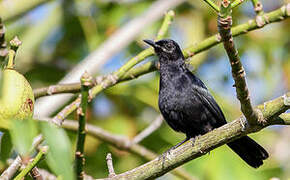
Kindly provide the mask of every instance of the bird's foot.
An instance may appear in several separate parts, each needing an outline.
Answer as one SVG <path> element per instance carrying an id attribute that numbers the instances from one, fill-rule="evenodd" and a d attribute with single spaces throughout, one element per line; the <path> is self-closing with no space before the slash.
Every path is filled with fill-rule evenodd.
<path id="1" fill-rule="evenodd" d="M 180 142 L 169 149 L 163 153 L 162 154 L 160 157 L 161 160 L 162 158 L 162 168 L 164 166 L 165 160 L 168 154 L 169 156 L 171 152 L 171 151 L 175 149 L 181 145 L 185 142 L 191 138 L 186 137 L 182 142 Z"/>
<path id="2" fill-rule="evenodd" d="M 168 150 L 165 152 L 170 154 L 170 150 L 171 151 L 175 149 L 190 139 L 191 138 L 186 137 L 185 139 L 172 147 Z"/>
<path id="3" fill-rule="evenodd" d="M 196 140 L 196 139 L 197 138 L 193 137 L 191 138 L 190 139 L 191 143 L 192 141 L 192 146 L 193 148 Z"/>

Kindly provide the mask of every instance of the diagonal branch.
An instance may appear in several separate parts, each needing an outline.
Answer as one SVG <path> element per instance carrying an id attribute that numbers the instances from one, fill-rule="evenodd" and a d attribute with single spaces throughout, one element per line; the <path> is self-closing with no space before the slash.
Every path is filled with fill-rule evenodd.
<path id="1" fill-rule="evenodd" d="M 13 161 L 7 169 L 1 174 L 0 179 L 11 179 L 18 170 L 22 164 L 22 160 L 20 156 L 18 155 Z M 30 150 L 31 152 L 42 143 L 43 139 L 42 135 L 40 135 L 34 138 L 31 150 Z"/>
<path id="2" fill-rule="evenodd" d="M 232 28 L 232 36 L 238 36 L 263 27 L 268 24 L 280 21 L 285 19 L 289 17 L 290 13 L 289 11 L 290 7 L 290 3 L 289 3 L 276 10 L 272 11 L 261 16 L 261 21 L 256 21 L 256 19 L 252 19 L 245 23 L 236 26 Z M 38 98 L 43 96 L 52 94 L 69 93 L 80 92 L 80 83 L 74 83 L 72 84 L 55 85 L 43 88 L 35 89 L 34 92 L 35 97 Z M 204 40 L 196 45 L 192 45 L 188 47 L 183 50 L 184 56 L 187 58 L 191 57 L 212 47 L 220 43 L 221 43 L 221 38 L 219 34 L 216 34 Z M 118 79 L 117 83 L 129 80 L 134 79 L 142 75 L 149 73 L 158 69 L 158 61 L 150 61 L 140 66 L 130 69 L 125 75 Z M 200 64 L 197 64 L 193 61 L 188 61 L 187 63 L 191 64 L 196 67 Z M 147 57 L 153 54 L 153 51 L 147 55 L 139 58 L 143 58 L 142 60 Z M 102 82 L 111 75 L 106 75 L 108 76 L 104 76 L 100 82 Z M 198 62 L 201 63 L 203 62 Z"/>
<path id="3" fill-rule="evenodd" d="M 119 29 L 113 34 L 103 43 L 94 51 L 91 53 L 69 72 L 59 83 L 63 84 L 68 83 L 72 83 L 79 82 L 79 79 L 83 72 L 86 71 L 91 74 L 95 74 L 102 66 L 116 54 L 126 47 L 141 33 L 144 28 L 148 26 L 162 17 L 165 12 L 183 3 L 186 0 L 158 0 L 153 2 L 150 6 L 144 13 L 137 17 L 131 20 Z M 35 115 L 39 117 L 49 117 L 53 113 L 54 113 L 73 97 L 68 94 L 66 95 L 61 95 L 43 98 L 38 100 L 35 104 Z"/>
<path id="4" fill-rule="evenodd" d="M 177 167 L 189 161 L 197 158 L 201 156 L 206 154 L 212 150 L 220 146 L 230 142 L 235 139 L 250 133 L 256 132 L 274 123 L 276 116 L 290 108 L 290 104 L 285 104 L 285 99 L 290 100 L 290 91 L 287 94 L 271 101 L 265 102 L 264 104 L 257 107 L 256 110 L 261 112 L 260 114 L 261 118 L 263 118 L 265 122 L 263 125 L 258 125 L 249 127 L 245 127 L 245 119 L 243 116 L 219 128 L 215 129 L 204 135 L 197 137 L 194 142 L 190 140 L 186 142 L 182 145 L 175 149 L 169 152 L 171 153 L 162 154 L 163 158 L 158 157 L 151 161 L 143 165 L 131 170 L 115 176 L 109 180 L 120 179 L 151 179 L 159 177 Z"/>
<path id="5" fill-rule="evenodd" d="M 140 142 L 151 134 L 160 127 L 163 121 L 163 118 L 161 114 L 149 125 L 149 126 L 136 136 L 134 138 L 132 141 L 132 143 L 136 144 L 140 143 Z"/>
<path id="6" fill-rule="evenodd" d="M 105 142 L 106 142 L 119 149 L 128 151 L 141 157 L 147 160 L 151 160 L 157 157 L 157 155 L 156 154 L 145 147 L 141 145 L 132 143 L 127 137 L 112 134 L 109 132 L 93 125 L 89 124 L 86 125 L 87 132 L 88 134 Z M 190 180 L 196 179 L 197 178 L 190 176 L 187 172 L 180 168 L 178 168 L 174 170 L 173 169 L 172 173 L 177 176 L 183 179 Z M 78 122 L 71 120 L 65 120 L 62 125 L 63 128 L 71 130 L 77 130 L 78 126 Z"/>
<path id="7" fill-rule="evenodd" d="M 202 0 L 205 2 L 214 10 L 217 12 L 221 11 L 220 10 L 219 8 L 213 1 L 209 0 Z"/>
<path id="8" fill-rule="evenodd" d="M 112 75 L 107 75 L 105 79 L 98 85 L 91 89 L 90 94 L 92 98 L 93 98 L 105 89 L 114 85 L 124 80 L 132 79 L 135 77 L 146 73 L 156 66 L 154 62 L 150 62 L 148 67 L 148 63 L 134 69 L 130 69 L 135 65 L 140 62 L 145 58 L 153 54 L 153 50 L 149 48 L 143 51 L 133 58 L 128 61 L 128 62 Z M 217 44 L 221 41 L 221 37 L 219 35 L 215 35 L 203 41 L 197 46 L 191 46 L 187 48 L 183 51 L 185 57 L 189 57 L 193 55 L 209 48 Z M 279 21 L 289 16 L 290 12 L 287 12 L 287 7 L 289 7 L 290 3 L 286 4 L 288 5 L 283 6 L 279 9 L 263 15 L 268 17 L 267 23 Z M 62 110 L 54 117 L 52 121 L 60 123 L 71 113 L 76 109 L 80 102 L 79 98 L 76 99 Z M 249 21 L 249 22 L 238 26 L 233 30 L 233 34 L 243 34 L 250 30 L 254 30 L 255 29 L 260 28 L 255 21 Z"/>
<path id="9" fill-rule="evenodd" d="M 120 79 L 132 68 L 137 64 L 144 60 L 147 57 L 153 54 L 153 48 L 149 48 L 141 52 L 136 56 L 132 58 L 124 65 L 117 71 L 105 77 L 107 78 L 103 80 L 90 90 L 90 98 L 93 98 L 99 93 L 103 90 L 117 83 L 119 79 Z M 78 105 L 80 102 L 80 98 L 77 98 L 74 102 L 67 106 L 53 118 L 53 122 L 59 125 L 61 124 L 63 119 L 68 115 L 75 110 L 76 106 L 74 105 Z M 174 15 L 173 11 L 169 11 L 169 12 L 165 14 L 165 18 L 156 38 L 157 40 L 163 38 L 168 29 L 170 24 L 173 19 Z"/>
<path id="10" fill-rule="evenodd" d="M 245 1 L 243 0 L 236 0 L 231 3 L 231 7 L 232 9 L 236 7 Z"/>
<path id="11" fill-rule="evenodd" d="M 38 164 L 43 156 L 47 153 L 48 149 L 48 147 L 47 146 L 43 146 L 39 151 L 34 159 L 29 163 L 28 164 L 14 179 L 15 180 L 19 180 L 24 179 L 25 176 Z"/>

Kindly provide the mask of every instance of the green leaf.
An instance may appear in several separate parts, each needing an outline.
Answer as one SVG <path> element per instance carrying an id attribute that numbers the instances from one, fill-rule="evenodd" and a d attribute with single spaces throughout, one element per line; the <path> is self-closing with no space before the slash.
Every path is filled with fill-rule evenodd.
<path id="1" fill-rule="evenodd" d="M 12 139 L 13 144 L 16 149 L 16 150 L 20 155 L 24 156 L 28 155 L 28 154 L 32 147 L 33 140 L 38 134 L 36 123 L 35 121 L 31 120 L 13 120 L 12 123 L 12 127 L 10 131 Z"/>
<path id="2" fill-rule="evenodd" d="M 6 160 L 10 157 L 12 149 L 12 142 L 11 137 L 8 131 L 4 131 L 6 132 L 1 132 L 3 133 L 0 140 L 0 161 L 5 162 L 6 162 Z"/>
<path id="3" fill-rule="evenodd" d="M 41 123 L 41 130 L 48 145 L 49 146 L 49 150 L 47 156 L 47 162 L 50 168 L 55 174 L 59 175 L 64 179 L 74 179 L 74 176 L 72 164 L 73 161 L 72 156 L 71 145 L 68 137 L 64 130 L 52 124 L 51 124 L 45 122 Z"/>

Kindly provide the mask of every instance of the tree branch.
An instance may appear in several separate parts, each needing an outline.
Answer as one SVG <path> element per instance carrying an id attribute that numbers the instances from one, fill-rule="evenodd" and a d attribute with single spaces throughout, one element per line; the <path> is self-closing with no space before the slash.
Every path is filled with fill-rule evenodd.
<path id="1" fill-rule="evenodd" d="M 117 83 L 119 79 L 121 79 L 126 73 L 127 72 L 137 64 L 142 61 L 147 57 L 153 54 L 154 51 L 153 48 L 149 48 L 141 52 L 136 56 L 132 58 L 127 62 L 117 71 L 111 74 L 107 75 L 105 79 L 99 83 L 94 87 L 90 90 L 90 98 L 93 98 L 99 93 L 103 90 Z M 75 110 L 76 106 L 74 106 L 80 103 L 80 98 L 77 98 L 74 102 L 67 106 L 54 117 L 52 122 L 56 123 L 56 124 L 60 125 L 65 117 Z M 173 11 L 171 11 L 167 13 L 166 12 L 164 20 L 156 38 L 157 40 L 163 38 L 163 37 L 168 29 L 170 24 L 173 19 L 174 14 Z"/>
<path id="2" fill-rule="evenodd" d="M 0 179 L 11 179 L 20 167 L 22 164 L 22 160 L 20 156 L 17 156 L 6 170 L 1 174 Z"/>
<path id="3" fill-rule="evenodd" d="M 37 164 L 41 159 L 43 155 L 45 155 L 47 152 L 48 148 L 49 147 L 45 146 L 41 148 L 40 149 L 40 150 L 34 159 L 13 179 L 17 180 L 20 180 L 24 178 Z"/>
<path id="4" fill-rule="evenodd" d="M 108 153 L 106 157 L 107 165 L 109 173 L 109 178 L 116 176 L 114 169 L 113 164 L 111 153 Z"/>
<path id="5" fill-rule="evenodd" d="M 127 137 L 123 136 L 115 135 L 100 128 L 93 125 L 87 123 L 86 127 L 87 131 L 88 134 L 112 145 L 119 149 L 128 151 L 141 157 L 147 160 L 151 160 L 157 157 L 157 155 L 153 152 L 149 150 L 145 147 L 138 144 L 135 144 L 130 141 Z M 190 176 L 187 172 L 180 168 L 178 168 L 174 170 L 173 169 L 172 173 L 177 176 L 183 178 L 181 179 L 192 180 L 197 178 Z M 78 122 L 71 120 L 65 120 L 62 125 L 63 128 L 76 131 L 78 127 Z M 50 121 L 47 118 L 46 121 Z"/>
<path id="6" fill-rule="evenodd" d="M 289 3 L 276 10 L 272 11 L 261 16 L 263 20 L 258 22 L 254 19 L 252 19 L 247 22 L 236 26 L 232 28 L 232 36 L 235 37 L 260 28 L 268 24 L 280 21 L 285 19 L 289 17 L 290 13 L 289 11 L 290 7 L 290 3 Z M 212 47 L 220 43 L 221 43 L 221 38 L 219 34 L 216 34 L 204 40 L 196 45 L 192 45 L 184 49 L 183 52 L 184 56 L 187 58 L 191 57 Z M 159 65 L 157 60 L 151 61 L 142 65 L 131 69 L 122 76 L 116 83 L 118 83 L 129 80 L 134 79 L 140 76 L 154 71 L 158 69 Z M 66 93 L 72 93 L 80 91 L 80 83 L 69 84 L 57 85 L 51 86 L 53 90 L 53 94 Z M 49 87 L 37 89 L 33 90 L 36 98 L 40 97 L 44 95 L 49 95 L 48 91 Z M 153 52 L 150 52 L 144 56 L 138 57 L 142 60 L 147 57 L 153 55 Z M 193 61 L 189 61 L 186 63 L 195 65 L 195 67 L 199 65 Z M 111 75 L 103 76 L 102 80 L 98 84 L 102 82 Z M 72 106 L 71 112 L 76 109 Z M 64 112 L 64 118 L 66 117 Z"/>
<path id="7" fill-rule="evenodd" d="M 11 179 L 20 167 L 22 164 L 22 160 L 20 156 L 18 155 L 13 161 L 9 167 L 1 174 L 0 179 Z M 38 135 L 40 136 L 35 137 L 33 141 L 31 152 L 43 141 L 43 139 L 42 135 Z"/>
<path id="8" fill-rule="evenodd" d="M 163 121 L 163 118 L 161 114 L 160 114 L 149 126 L 136 136 L 134 138 L 132 141 L 132 143 L 136 144 L 140 143 L 140 142 L 151 134 L 158 129 L 161 125 Z"/>
<path id="9" fill-rule="evenodd" d="M 243 0 L 236 0 L 231 3 L 231 7 L 232 9 L 236 7 L 245 1 Z"/>
<path id="10" fill-rule="evenodd" d="M 43 180 L 43 179 L 42 175 L 37 167 L 33 167 L 35 168 L 31 169 L 30 173 L 31 177 L 35 180 Z"/>
<path id="11" fill-rule="evenodd" d="M 79 122 L 78 129 L 77 143 L 75 155 L 75 170 L 76 176 L 78 180 L 83 180 L 84 176 L 84 172 L 83 168 L 85 163 L 84 152 L 84 148 L 86 132 L 85 128 L 86 122 L 86 115 L 88 100 L 88 94 L 89 88 L 92 84 L 92 77 L 86 72 L 82 75 L 81 80 L 81 101 L 80 106 L 77 111 L 78 115 Z"/>
<path id="12" fill-rule="evenodd" d="M 148 69 L 148 65 L 144 64 L 143 67 L 139 67 L 137 74 L 133 74 L 130 70 L 133 66 L 140 62 L 145 58 L 153 54 L 153 50 L 150 48 L 139 53 L 138 55 L 131 59 L 123 66 L 117 71 L 111 75 L 108 75 L 107 78 L 90 90 L 90 95 L 92 99 L 99 93 L 103 90 L 116 84 L 123 79 L 128 79 L 127 75 L 128 73 L 130 78 L 138 76 L 140 72 L 141 75 L 145 73 L 140 71 L 144 70 L 144 66 Z M 221 41 L 221 37 L 219 35 L 215 35 L 203 41 L 197 46 L 191 46 L 183 51 L 185 56 L 186 57 L 194 56 L 193 55 L 209 48 L 217 44 Z M 267 16 L 268 20 L 267 23 L 279 21 L 289 16 L 290 13 L 286 11 L 290 4 L 289 2 L 287 5 L 283 6 L 279 9 L 263 15 L 263 16 Z M 66 118 L 70 113 L 74 111 L 80 102 L 79 97 L 68 106 L 67 106 L 56 115 L 53 119 L 54 122 L 58 122 L 61 124 L 62 120 Z M 246 33 L 247 31 L 259 28 L 259 26 L 253 21 L 248 21 L 250 22 L 237 26 L 235 30 L 233 28 L 233 34 L 237 33 L 235 35 Z M 151 61 L 150 65 L 154 64 Z M 136 73 L 136 71 L 133 72 Z"/>
<path id="13" fill-rule="evenodd" d="M 202 0 L 205 2 L 215 11 L 218 12 L 220 11 L 219 7 L 213 2 L 210 0 Z"/>
<path id="14" fill-rule="evenodd" d="M 80 92 L 81 86 L 81 84 L 79 83 L 73 83 L 69 84 L 63 84 L 51 85 L 47 87 L 40 88 L 33 90 L 34 94 L 34 97 L 37 98 L 45 96 L 54 95 L 52 94 L 69 93 L 76 93 Z"/>
<path id="15" fill-rule="evenodd" d="M 252 3 L 255 11 L 257 15 L 263 15 L 264 11 L 263 12 L 263 7 L 262 3 L 258 0 L 251 0 Z"/>
<path id="16" fill-rule="evenodd" d="M 98 47 L 95 51 L 91 53 L 69 72 L 59 83 L 62 84 L 79 82 L 79 79 L 83 72 L 86 71 L 91 74 L 95 74 L 101 67 L 117 53 L 119 52 L 131 43 L 141 33 L 144 28 L 148 26 L 162 17 L 164 12 L 165 12 L 184 2 L 185 0 L 158 0 L 153 2 L 149 8 L 145 12 L 139 16 L 131 20 L 123 26 Z M 72 96 L 68 94 L 64 96 L 58 95 L 59 96 L 46 97 L 38 100 L 35 104 L 35 116 L 40 117 L 48 117 L 57 110 L 63 106 L 66 102 L 72 98 Z"/>
<path id="17" fill-rule="evenodd" d="M 224 47 L 229 58 L 230 64 L 232 68 L 232 75 L 235 82 L 234 86 L 236 87 L 237 98 L 239 99 L 241 106 L 241 110 L 250 124 L 254 124 L 259 123 L 258 114 L 254 110 L 251 103 L 249 92 L 246 81 L 246 74 L 241 62 L 238 52 L 234 44 L 234 42 L 231 31 L 232 22 L 232 18 L 231 13 L 232 12 L 231 5 L 229 0 L 223 0 L 221 3 L 220 12 L 218 18 L 218 27 L 219 33 L 223 42 Z"/>
<path id="18" fill-rule="evenodd" d="M 274 124 L 286 125 L 290 125 L 290 113 L 283 113 L 278 116 L 274 118 L 273 123 Z"/>
<path id="19" fill-rule="evenodd" d="M 190 140 L 186 142 L 182 145 L 177 148 L 170 151 L 170 153 L 162 154 L 163 158 L 158 157 L 151 161 L 143 165 L 131 170 L 115 176 L 109 180 L 120 179 L 151 179 L 159 177 L 177 167 L 191 160 L 199 157 L 206 154 L 212 150 L 220 146 L 230 142 L 240 137 L 250 133 L 256 132 L 274 123 L 276 116 L 290 108 L 289 104 L 284 103 L 285 97 L 289 102 L 290 98 L 290 91 L 287 94 L 271 101 L 265 102 L 264 104 L 257 107 L 256 110 L 261 112 L 260 116 L 261 115 L 265 122 L 263 125 L 249 126 L 245 126 L 245 119 L 243 116 L 219 128 L 213 130 L 204 135 L 196 137 L 194 141 Z"/>

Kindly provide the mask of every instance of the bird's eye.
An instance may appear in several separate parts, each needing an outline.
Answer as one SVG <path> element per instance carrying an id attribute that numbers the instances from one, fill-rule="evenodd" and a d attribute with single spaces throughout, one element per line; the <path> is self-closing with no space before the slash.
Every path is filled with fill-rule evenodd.
<path id="1" fill-rule="evenodd" d="M 172 44 L 166 44 L 165 46 L 167 50 L 171 50 L 172 48 Z"/>

